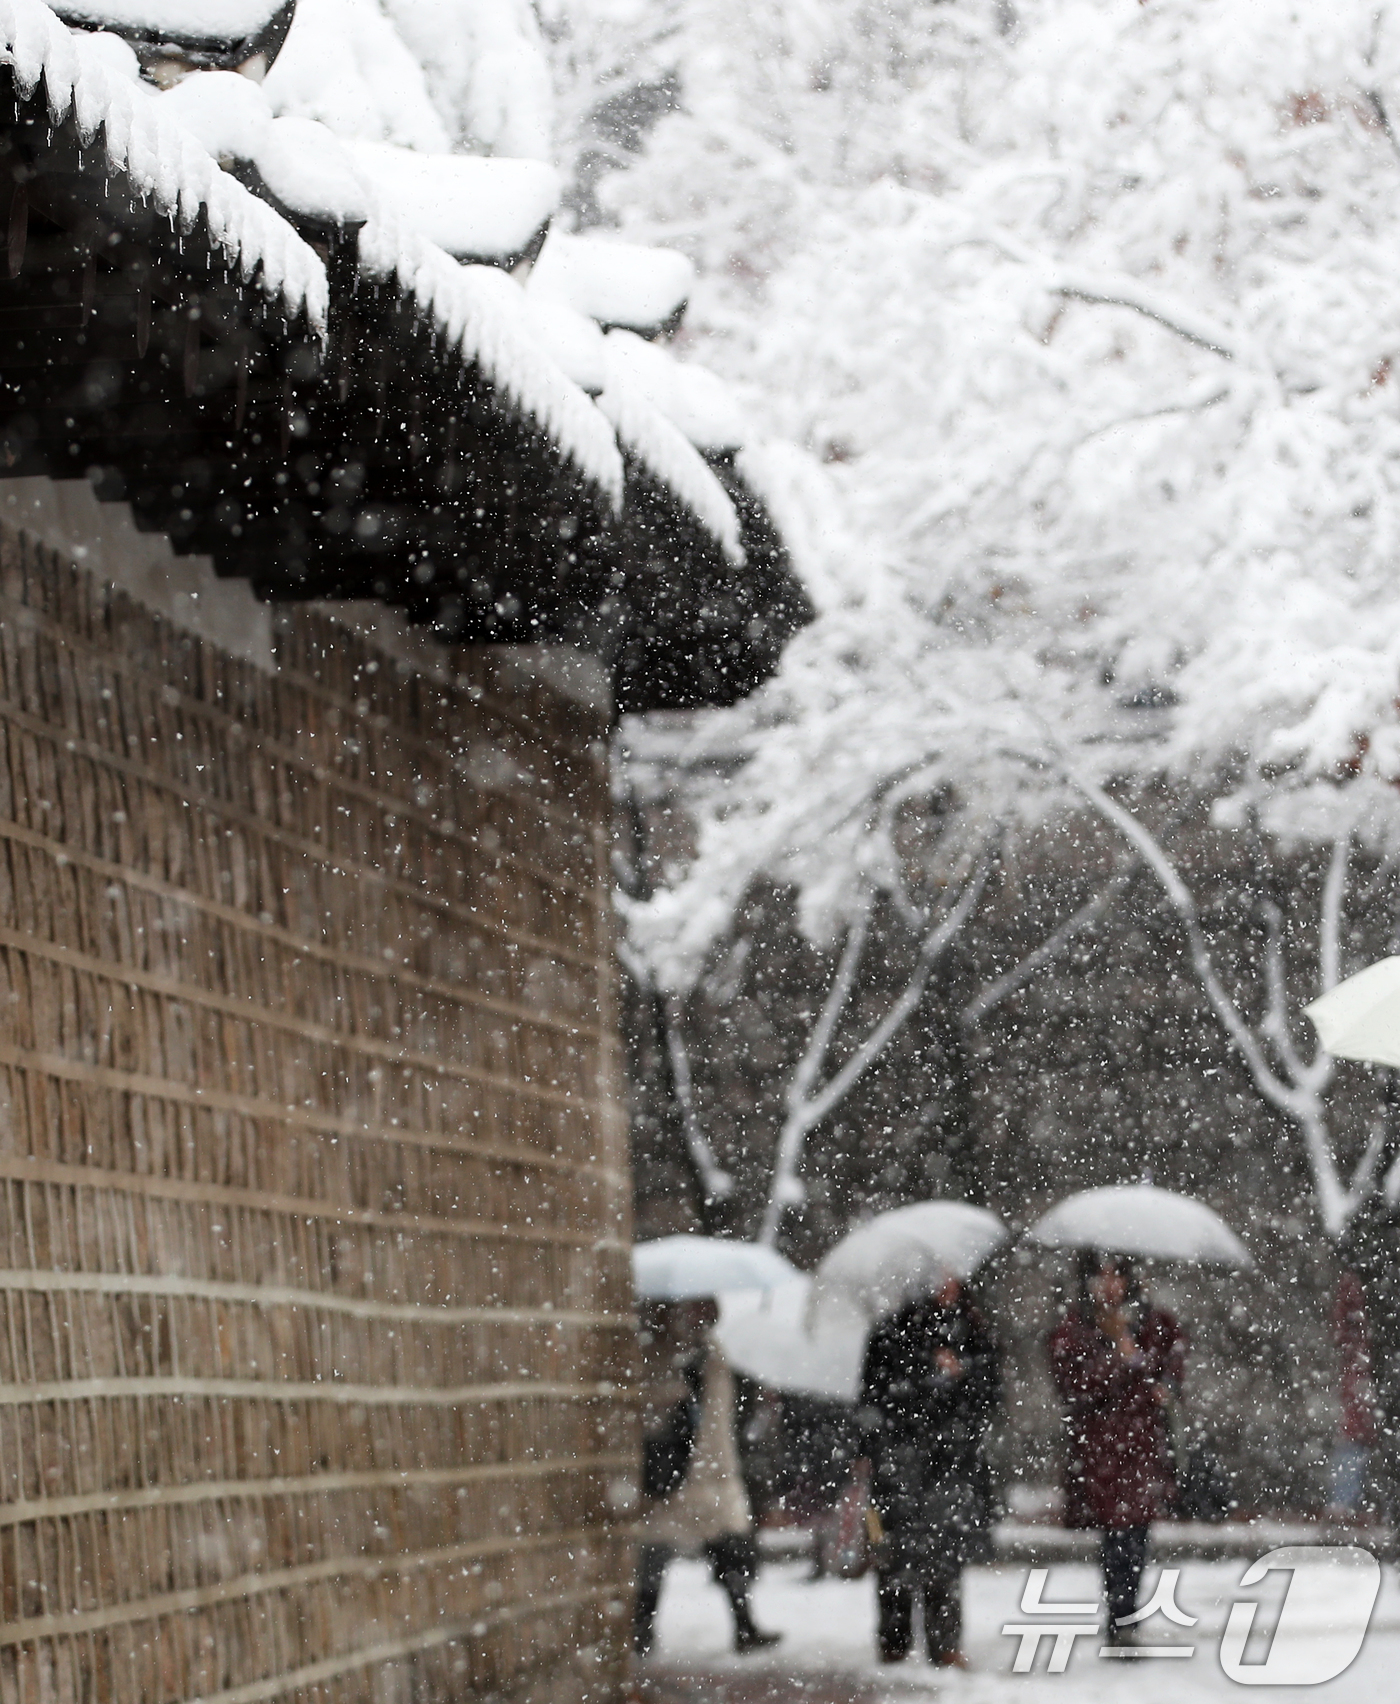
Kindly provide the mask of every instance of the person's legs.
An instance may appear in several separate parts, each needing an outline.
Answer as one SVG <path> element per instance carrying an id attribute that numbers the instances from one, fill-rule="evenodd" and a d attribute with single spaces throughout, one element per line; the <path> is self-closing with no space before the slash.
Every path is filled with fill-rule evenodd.
<path id="1" fill-rule="evenodd" d="M 914 1595 L 912 1584 L 903 1572 L 881 1569 L 877 1577 L 878 1643 L 881 1660 L 891 1662 L 903 1660 L 908 1654 L 912 1644 Z"/>
<path id="2" fill-rule="evenodd" d="M 1102 1567 L 1105 1599 L 1108 1611 L 1108 1637 L 1114 1638 L 1118 1621 L 1136 1610 L 1141 1578 L 1146 1561 L 1148 1528 L 1144 1525 L 1127 1528 L 1105 1530 L 1102 1542 Z"/>
<path id="3" fill-rule="evenodd" d="M 638 1546 L 636 1564 L 636 1587 L 634 1605 L 633 1648 L 638 1655 L 648 1654 L 653 1641 L 654 1625 L 665 1569 L 671 1553 L 668 1546 L 642 1543 Z"/>
<path id="4" fill-rule="evenodd" d="M 960 1654 L 962 1625 L 962 1606 L 961 1602 L 962 1570 L 959 1563 L 937 1565 L 929 1570 L 923 1580 L 923 1600 L 925 1640 L 930 1660 L 936 1664 L 949 1662 Z"/>
<path id="5" fill-rule="evenodd" d="M 729 1597 L 735 1625 L 736 1648 L 740 1653 L 776 1644 L 782 1635 L 758 1628 L 753 1619 L 749 1596 L 751 1584 L 757 1573 L 757 1547 L 752 1537 L 744 1534 L 726 1534 L 709 1541 L 706 1547 L 715 1579 Z"/>

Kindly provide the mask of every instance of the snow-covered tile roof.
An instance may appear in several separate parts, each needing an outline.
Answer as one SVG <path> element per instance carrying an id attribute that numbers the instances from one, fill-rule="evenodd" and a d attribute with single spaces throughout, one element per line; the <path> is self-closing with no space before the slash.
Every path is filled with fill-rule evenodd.
<path id="1" fill-rule="evenodd" d="M 362 179 L 344 146 L 324 125 L 302 117 L 275 117 L 261 87 L 246 77 L 225 70 L 191 74 L 165 93 L 153 97 L 157 105 L 191 132 L 215 157 L 252 163 L 271 196 L 288 212 L 325 224 L 360 224 L 368 217 L 369 201 Z"/>
<path id="2" fill-rule="evenodd" d="M 744 561 L 738 513 L 716 476 L 682 432 L 657 408 L 639 385 L 625 360 L 619 361 L 609 333 L 607 383 L 596 405 L 613 425 L 623 449 L 685 509 L 691 512 L 721 547 L 726 557 L 737 566 Z"/>
<path id="3" fill-rule="evenodd" d="M 208 150 L 145 89 L 120 75 L 101 46 L 69 31 L 41 0 L 0 0 L 0 64 L 10 64 L 21 97 L 30 98 L 42 79 L 53 123 L 72 117 L 85 144 L 91 145 L 101 133 L 110 170 L 125 177 L 183 230 L 191 229 L 203 208 L 211 238 L 236 271 L 282 302 L 293 319 L 304 313 L 313 331 L 325 337 L 328 299 L 326 273 L 318 256 L 277 213 L 221 169 Z"/>
<path id="4" fill-rule="evenodd" d="M 679 361 L 666 350 L 625 330 L 613 330 L 606 335 L 610 359 L 695 446 L 705 451 L 737 450 L 749 435 L 739 402 L 728 385 L 717 375 L 697 363 Z"/>
<path id="5" fill-rule="evenodd" d="M 527 289 L 523 294 L 529 319 L 534 333 L 543 347 L 571 380 L 592 396 L 596 396 L 605 388 L 607 380 L 607 355 L 603 332 L 595 322 L 554 299 L 530 293 Z"/>
<path id="6" fill-rule="evenodd" d="M 104 27 L 126 27 L 175 41 L 204 37 L 234 40 L 253 36 L 266 27 L 283 6 L 285 0 L 59 0 L 53 9 L 62 19 L 89 23 Z"/>
<path id="7" fill-rule="evenodd" d="M 424 69 L 378 0 L 298 0 L 295 16 L 282 49 L 261 84 L 275 112 L 321 120 L 340 137 L 391 142 L 433 153 L 450 151 L 454 138 L 434 105 Z"/>
<path id="8" fill-rule="evenodd" d="M 688 257 L 676 251 L 593 237 L 583 237 L 551 232 L 531 273 L 530 290 L 555 297 L 606 327 L 616 326 L 652 333 L 666 325 L 684 306 L 694 284 L 695 270 Z"/>
<path id="9" fill-rule="evenodd" d="M 261 55 L 264 65 L 275 57 L 291 22 L 297 0 L 52 0 L 52 8 L 62 21 L 88 31 L 111 31 L 135 46 L 146 63 L 170 62 L 234 67 Z"/>
<path id="10" fill-rule="evenodd" d="M 419 152 L 387 143 L 348 140 L 345 145 L 368 184 L 434 244 L 459 260 L 490 260 L 516 257 L 531 247 L 556 210 L 562 193 L 559 175 L 552 167 L 537 160 Z"/>
<path id="11" fill-rule="evenodd" d="M 381 202 L 360 234 L 359 255 L 362 275 L 385 282 L 392 282 L 434 321 L 446 344 L 477 364 L 488 380 L 538 426 L 615 505 L 622 499 L 622 461 L 612 430 L 592 402 L 546 355 L 532 334 L 521 289 L 504 273 L 492 267 L 463 266 Z"/>
<path id="12" fill-rule="evenodd" d="M 622 460 L 607 424 L 551 357 L 550 340 L 529 313 L 521 288 L 501 272 L 462 265 L 433 238 L 440 231 L 469 251 L 506 255 L 529 241 L 558 199 L 558 175 L 538 162 L 421 154 L 389 145 L 345 142 L 313 119 L 275 116 L 260 86 L 229 72 L 193 74 L 153 102 L 189 127 L 213 153 L 253 163 L 269 192 L 294 214 L 365 225 L 359 244 L 360 269 L 369 278 L 395 277 L 442 329 L 450 346 L 461 350 L 616 504 L 621 494 Z"/>
<path id="13" fill-rule="evenodd" d="M 359 70 L 356 99 L 317 99 L 316 41 L 334 43 L 337 19 L 373 16 L 389 29 L 374 0 L 307 0 L 309 34 L 281 87 L 222 71 L 196 70 L 162 93 L 143 78 L 162 51 L 139 32 L 165 15 L 215 33 L 285 25 L 291 13 L 268 0 L 93 0 L 83 29 L 69 30 L 42 0 L 0 0 L 0 53 L 23 100 L 42 90 L 54 122 L 75 126 L 85 148 L 101 148 L 120 193 L 150 202 L 184 232 L 202 217 L 229 267 L 327 338 L 327 268 L 299 229 L 321 241 L 328 223 L 359 232 L 333 252 L 357 260 L 359 279 L 390 292 L 434 331 L 433 354 L 403 352 L 411 360 L 472 370 L 564 459 L 620 512 L 631 479 L 639 528 L 658 527 L 656 568 L 676 595 L 677 644 L 697 615 L 686 600 L 697 586 L 688 557 L 691 521 L 733 567 L 744 566 L 749 510 L 726 489 L 728 463 L 707 465 L 705 454 L 735 450 L 744 437 L 741 412 L 719 379 L 638 337 L 673 324 L 690 292 L 694 270 L 682 254 L 592 237 L 548 236 L 525 288 L 499 265 L 472 264 L 529 253 L 560 202 L 560 178 L 540 159 L 443 152 L 443 123 L 406 124 L 394 103 L 422 106 L 400 64 L 379 91 L 392 113 L 359 98 L 370 87 L 378 37 L 366 26 L 346 48 Z M 624 553 L 638 544 L 625 525 L 613 541 Z M 670 702 L 653 681 L 641 699 Z M 90 27 L 110 21 L 122 37 Z M 653 517 L 648 495 L 666 499 Z"/>

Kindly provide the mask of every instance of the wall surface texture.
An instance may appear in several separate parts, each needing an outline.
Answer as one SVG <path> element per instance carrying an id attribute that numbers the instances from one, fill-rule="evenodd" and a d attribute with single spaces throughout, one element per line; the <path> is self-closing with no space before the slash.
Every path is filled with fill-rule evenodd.
<path id="1" fill-rule="evenodd" d="M 274 614 L 272 671 L 197 639 L 13 529 L 0 534 L 0 1702 L 362 1700 L 394 1704 L 491 1697 L 607 1700 L 615 1693 L 627 1616 L 623 1519 L 635 1473 L 632 1421 L 618 1393 L 630 1378 L 629 1193 L 618 1084 L 606 852 L 606 710 L 583 702 L 545 656 L 476 649 L 433 672 L 310 608 Z"/>

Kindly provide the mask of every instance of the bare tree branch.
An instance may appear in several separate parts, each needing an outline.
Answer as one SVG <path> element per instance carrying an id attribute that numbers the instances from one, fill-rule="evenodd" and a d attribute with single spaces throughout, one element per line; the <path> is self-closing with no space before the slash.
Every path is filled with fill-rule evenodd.
<path id="1" fill-rule="evenodd" d="M 848 929 L 841 958 L 821 1012 L 787 1091 L 786 1100 L 789 1111 L 805 1103 L 818 1079 L 838 1021 L 852 988 L 868 935 L 872 909 L 871 896 L 867 893 L 860 911 Z"/>
<path id="2" fill-rule="evenodd" d="M 1259 1026 L 1261 1031 L 1273 1044 L 1288 1074 L 1297 1082 L 1304 1075 L 1306 1068 L 1293 1043 L 1288 1023 L 1285 956 L 1283 942 L 1283 918 L 1280 908 L 1270 900 L 1262 907 L 1266 930 L 1265 953 L 1265 978 L 1268 1002 L 1265 1016 Z"/>
<path id="3" fill-rule="evenodd" d="M 1098 894 L 1080 908 L 1028 955 L 988 985 L 966 1004 L 958 1016 L 958 1022 L 965 1030 L 972 1030 L 996 1007 L 1017 992 L 1047 963 L 1054 959 L 1074 937 L 1092 925 L 1126 889 L 1138 867 L 1138 859 L 1123 861 L 1119 870 Z"/>
<path id="4" fill-rule="evenodd" d="M 688 1055 L 680 1030 L 678 1013 L 673 998 L 665 1001 L 664 1028 L 673 1081 L 681 1111 L 684 1131 L 693 1162 L 700 1177 L 708 1199 L 715 1201 L 725 1199 L 732 1191 L 732 1178 L 720 1165 L 701 1127 L 694 1104 L 693 1085 Z"/>
<path id="5" fill-rule="evenodd" d="M 1376 1169 L 1384 1149 L 1386 1136 L 1386 1122 L 1383 1117 L 1374 1121 L 1368 1137 L 1367 1145 L 1354 1170 L 1349 1190 L 1354 1203 L 1359 1204 L 1371 1190 L 1374 1184 Z"/>
<path id="6" fill-rule="evenodd" d="M 899 998 L 841 1068 L 819 1090 L 816 1086 L 821 1064 L 854 977 L 864 943 L 864 930 L 853 954 L 850 936 L 823 1012 L 787 1095 L 788 1112 L 782 1129 L 759 1241 L 771 1245 L 776 1239 L 807 1135 L 844 1097 L 882 1053 L 918 1005 L 936 960 L 960 931 L 976 907 L 989 874 L 992 858 L 983 857 L 956 901 L 932 927 L 921 946 L 915 969 Z"/>
<path id="7" fill-rule="evenodd" d="M 1398 138 L 1383 97 L 1378 89 L 1366 90 L 1366 96 L 1378 123 L 1394 151 L 1400 156 L 1400 138 Z"/>
<path id="8" fill-rule="evenodd" d="M 1155 290 L 1130 274 L 1069 268 L 1048 259 L 1009 231 L 999 227 L 979 227 L 969 234 L 972 241 L 982 240 L 1042 276 L 1048 289 L 1066 299 L 1127 309 L 1156 322 L 1184 340 L 1234 362 L 1246 355 L 1238 332 L 1210 320 L 1185 301 Z"/>
<path id="9" fill-rule="evenodd" d="M 1320 930 L 1320 946 L 1319 961 L 1321 992 L 1329 992 L 1342 978 L 1341 949 L 1341 930 L 1342 910 L 1348 883 L 1351 838 L 1350 831 L 1341 834 L 1334 840 L 1324 883 Z"/>
<path id="10" fill-rule="evenodd" d="M 1313 1179 L 1320 1216 L 1330 1236 L 1340 1234 L 1360 1198 L 1341 1183 L 1321 1096 L 1331 1072 L 1331 1059 L 1320 1049 L 1311 1065 L 1299 1061 L 1299 1074 L 1288 1081 L 1273 1069 L 1255 1034 L 1218 977 L 1201 926 L 1195 900 L 1166 853 L 1146 825 L 1099 786 L 1066 766 L 1065 773 L 1086 799 L 1134 845 L 1158 881 L 1182 924 L 1192 965 L 1216 1017 L 1243 1058 L 1260 1095 L 1299 1126 Z M 1339 969 L 1340 920 L 1349 861 L 1349 845 L 1335 845 L 1324 888 L 1319 929 L 1319 968 L 1322 982 Z M 1287 1071 L 1291 1042 L 1279 1049 Z"/>
<path id="11" fill-rule="evenodd" d="M 663 997 L 657 989 L 648 964 L 624 940 L 616 944 L 618 958 L 641 992 L 655 1003 L 671 1069 L 671 1082 L 681 1112 L 683 1132 L 692 1163 L 708 1201 L 722 1200 L 732 1190 L 732 1179 L 719 1165 L 713 1150 L 703 1132 L 694 1106 L 693 1085 L 688 1056 L 680 1030 L 679 1015 L 672 997 Z"/>
<path id="12" fill-rule="evenodd" d="M 1175 305 L 1156 300 L 1147 292 L 1135 287 L 1127 280 L 1120 280 L 1111 285 L 1094 285 L 1081 281 L 1057 280 L 1049 280 L 1049 288 L 1064 298 L 1092 304 L 1125 308 L 1151 320 L 1185 340 L 1229 360 L 1237 359 L 1237 351 L 1227 333 L 1200 321 L 1193 326 L 1188 312 L 1181 312 Z"/>
<path id="13" fill-rule="evenodd" d="M 989 873 L 989 861 L 984 861 L 965 886 L 959 899 L 925 939 L 914 974 L 891 1009 L 852 1056 L 808 1104 L 807 1110 L 812 1122 L 818 1121 L 838 1103 L 881 1053 L 915 1009 L 935 963 L 947 946 L 959 933 L 977 904 Z"/>

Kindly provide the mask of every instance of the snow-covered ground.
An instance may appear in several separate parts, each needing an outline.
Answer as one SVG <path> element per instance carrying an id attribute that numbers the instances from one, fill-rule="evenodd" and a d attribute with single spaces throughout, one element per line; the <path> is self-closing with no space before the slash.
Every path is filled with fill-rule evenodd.
<path id="1" fill-rule="evenodd" d="M 727 1605 L 703 1563 L 677 1560 L 668 1572 L 658 1621 L 657 1662 L 711 1668 L 770 1668 L 792 1673 L 819 1671 L 888 1682 L 891 1701 L 923 1688 L 952 1704 L 1187 1704 L 1235 1699 L 1314 1699 L 1319 1704 L 1375 1704 L 1390 1696 L 1400 1667 L 1400 1580 L 1387 1568 L 1361 1655 L 1333 1682 L 1307 1687 L 1242 1686 L 1222 1672 L 1217 1655 L 1219 1640 L 1246 1561 L 1184 1563 L 1176 1602 L 1200 1621 L 1192 1631 L 1167 1627 L 1153 1639 L 1195 1642 L 1196 1654 L 1187 1660 L 1102 1661 L 1093 1639 L 1077 1641 L 1066 1673 L 1047 1675 L 1044 1647 L 1030 1676 L 1011 1673 L 1019 1641 L 1000 1632 L 1004 1622 L 1026 1620 L 1018 1609 L 1028 1570 L 1020 1564 L 969 1569 L 965 1586 L 967 1672 L 935 1671 L 919 1660 L 883 1670 L 873 1657 L 874 1581 L 808 1581 L 803 1563 L 768 1564 L 755 1589 L 756 1620 L 785 1634 L 778 1650 L 745 1660 L 733 1657 Z M 1066 1564 L 1052 1568 L 1043 1595 L 1046 1602 L 1088 1601 L 1096 1594 L 1097 1573 L 1089 1564 Z M 1156 1581 L 1156 1569 L 1148 1569 L 1148 1588 Z"/>

